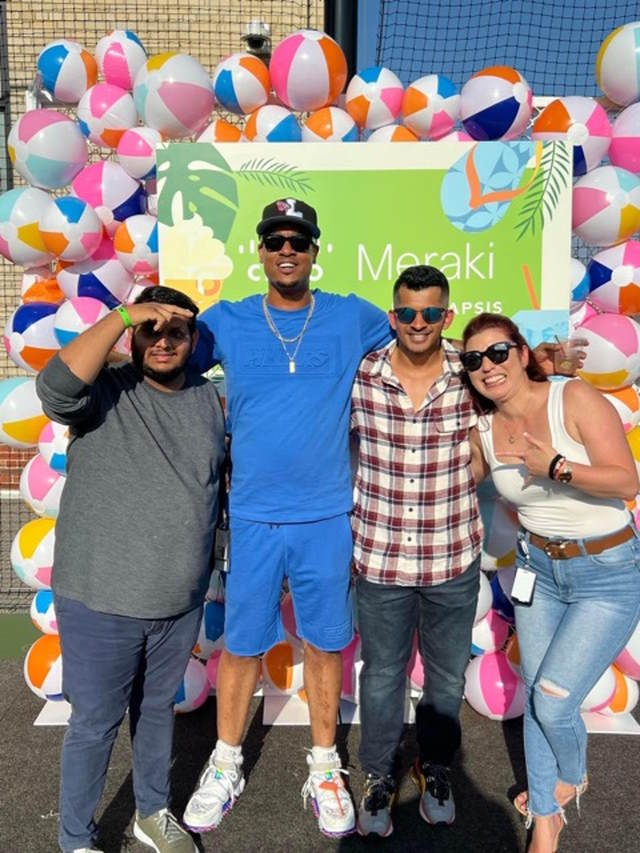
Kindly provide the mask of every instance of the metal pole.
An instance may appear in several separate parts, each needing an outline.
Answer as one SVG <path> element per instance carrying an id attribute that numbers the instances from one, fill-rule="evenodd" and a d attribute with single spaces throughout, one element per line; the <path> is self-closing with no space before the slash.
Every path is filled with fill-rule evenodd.
<path id="1" fill-rule="evenodd" d="M 341 47 L 346 57 L 348 70 L 348 81 L 352 78 L 357 71 L 357 56 L 358 0 L 325 0 L 324 26 L 325 32 L 336 40 Z"/>

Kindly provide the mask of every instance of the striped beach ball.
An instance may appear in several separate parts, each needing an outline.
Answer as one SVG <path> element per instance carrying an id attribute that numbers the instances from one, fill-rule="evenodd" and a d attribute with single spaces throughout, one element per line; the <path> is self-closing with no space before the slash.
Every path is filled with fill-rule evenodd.
<path id="1" fill-rule="evenodd" d="M 613 165 L 626 169 L 636 175 L 640 175 L 640 103 L 636 103 L 629 106 L 618 115 L 613 124 L 611 145 L 609 151 L 609 157 Z"/>
<path id="2" fill-rule="evenodd" d="M 503 720 L 516 718 L 523 714 L 525 705 L 525 686 L 510 664 L 504 651 L 500 650 L 484 654 L 471 660 L 465 672 L 465 697 L 470 706 L 477 712 L 494 720 Z"/>
<path id="3" fill-rule="evenodd" d="M 92 206 L 105 228 L 107 235 L 112 236 L 120 223 L 130 216 L 142 213 L 146 210 L 146 194 L 141 184 L 129 175 L 119 163 L 107 160 L 90 164 L 78 174 L 72 184 L 72 193 Z"/>
<path id="4" fill-rule="evenodd" d="M 77 124 L 66 115 L 50 109 L 29 110 L 20 116 L 11 129 L 8 139 L 8 153 L 17 172 L 31 184 L 46 189 L 59 189 L 69 184 L 87 162 L 88 154 L 87 142 Z"/>
<path id="5" fill-rule="evenodd" d="M 527 127 L 532 113 L 532 92 L 526 80 L 516 69 L 506 66 L 492 66 L 484 69 L 474 74 L 463 86 L 460 95 L 460 115 L 466 131 L 476 140 L 514 139 L 522 134 Z"/>
<path id="6" fill-rule="evenodd" d="M 616 659 L 615 664 L 618 669 L 626 675 L 636 680 L 640 680 L 640 624 L 639 622 L 624 649 Z"/>
<path id="7" fill-rule="evenodd" d="M 50 208 L 51 196 L 42 190 L 32 187 L 19 187 L 0 194 L 0 254 L 15 264 L 28 268 L 40 266 L 51 261 L 53 254 L 45 244 L 39 227 L 43 214 Z"/>
<path id="8" fill-rule="evenodd" d="M 214 105 L 214 97 L 210 78 L 204 67 L 193 57 L 175 52 L 167 52 L 149 58 L 135 77 L 133 95 L 138 114 L 144 124 L 157 130 L 168 138 L 179 139 L 200 132 L 207 124 Z"/>
<path id="9" fill-rule="evenodd" d="M 20 495 L 27 504 L 37 515 L 49 518 L 57 518 L 59 510 L 61 495 L 66 478 L 53 470 L 39 453 L 24 466 L 20 477 L 19 486 Z"/>
<path id="10" fill-rule="evenodd" d="M 0 380 L 0 443 L 17 448 L 36 447 L 40 433 L 49 420 L 43 411 L 42 406 L 35 389 L 35 378 L 22 376 Z"/>
<path id="11" fill-rule="evenodd" d="M 147 53 L 142 43 L 136 34 L 130 30 L 120 30 L 116 29 L 98 41 L 95 51 L 95 55 L 99 69 L 106 82 L 120 87 L 128 91 L 132 90 L 136 75 L 147 59 Z"/>
<path id="12" fill-rule="evenodd" d="M 419 137 L 423 139 L 439 139 L 451 132 L 460 114 L 460 98 L 458 89 L 453 82 L 443 75 L 431 74 L 419 78 L 411 83 L 404 93 L 402 104 L 402 115 L 404 124 Z"/>
<path id="13" fill-rule="evenodd" d="M 59 307 L 56 313 L 54 330 L 61 346 L 64 346 L 80 334 L 85 331 L 109 313 L 109 308 L 101 301 L 91 297 L 78 296 L 67 300 Z"/>
<path id="14" fill-rule="evenodd" d="M 600 246 L 611 246 L 629 239 L 634 232 L 640 228 L 640 178 L 626 170 L 612 166 L 600 166 L 580 178 L 574 186 L 572 200 L 572 227 L 576 235 L 589 245 Z"/>
<path id="15" fill-rule="evenodd" d="M 611 141 L 612 129 L 606 112 L 596 100 L 590 97 L 570 96 L 553 100 L 537 117 L 532 127 L 532 138 L 536 140 L 566 140 L 573 145 L 573 171 L 576 176 L 582 175 L 599 165 L 609 149 Z"/>
<path id="16" fill-rule="evenodd" d="M 374 130 L 382 126 L 394 123 L 400 114 L 404 92 L 402 84 L 398 77 L 390 70 L 381 66 L 374 66 L 359 71 L 349 82 L 346 92 L 346 109 L 361 129 Z"/>
<path id="17" fill-rule="evenodd" d="M 77 103 L 88 88 L 94 85 L 97 79 L 97 66 L 94 57 L 77 42 L 66 40 L 56 40 L 46 45 L 40 53 L 37 60 L 37 69 L 41 76 L 41 86 L 57 100 L 66 103 Z"/>
<path id="18" fill-rule="evenodd" d="M 205 601 L 201 625 L 193 652 L 198 658 L 206 661 L 216 651 L 221 651 L 224 644 L 223 634 L 224 630 L 225 606 L 223 602 L 215 601 Z"/>
<path id="19" fill-rule="evenodd" d="M 482 655 L 489 652 L 493 652 L 504 647 L 509 634 L 509 624 L 496 610 L 490 609 L 486 616 L 480 621 L 475 623 L 472 630 L 472 638 L 470 651 L 472 655 Z"/>
<path id="20" fill-rule="evenodd" d="M 303 659 L 304 655 L 302 643 L 289 634 L 286 641 L 278 643 L 266 652 L 262 659 L 262 672 L 265 688 L 265 692 L 273 694 L 298 695 L 303 688 L 304 681 L 303 676 Z"/>
<path id="21" fill-rule="evenodd" d="M 26 683 L 33 692 L 42 699 L 57 701 L 63 699 L 62 688 L 62 655 L 59 637 L 55 635 L 45 634 L 34 642 L 28 651 L 24 663 L 24 675 Z"/>
<path id="22" fill-rule="evenodd" d="M 62 261 L 76 262 L 84 260 L 91 256 L 99 246 L 103 238 L 103 225 L 93 208 L 88 203 L 74 196 L 66 196 L 51 200 L 40 221 L 40 233 L 47 249 Z"/>
<path id="23" fill-rule="evenodd" d="M 625 675 L 615 666 L 612 667 L 616 682 L 616 688 L 613 696 L 607 705 L 599 710 L 598 713 L 608 716 L 614 716 L 620 714 L 630 713 L 637 706 L 640 696 L 640 688 L 637 682 Z"/>
<path id="24" fill-rule="evenodd" d="M 359 140 L 359 130 L 354 120 L 346 111 L 334 106 L 328 106 L 311 113 L 302 126 L 302 142 L 353 142 Z"/>
<path id="25" fill-rule="evenodd" d="M 63 301 L 64 295 L 60 289 L 56 278 L 48 266 L 42 266 L 25 271 L 22 276 L 21 283 L 21 296 L 22 302 L 26 304 L 32 302 L 49 302 L 59 304 Z"/>
<path id="26" fill-rule="evenodd" d="M 202 706 L 209 696 L 210 686 L 205 666 L 202 662 L 194 658 L 190 658 L 174 700 L 174 712 L 178 714 L 191 712 Z"/>
<path id="27" fill-rule="evenodd" d="M 366 142 L 380 143 L 387 142 L 419 142 L 418 137 L 408 128 L 401 125 L 391 124 L 379 128 L 371 133 Z"/>
<path id="28" fill-rule="evenodd" d="M 66 475 L 67 453 L 67 449 L 69 441 L 69 427 L 53 421 L 49 421 L 43 428 L 39 436 L 38 443 L 38 448 L 39 452 L 50 467 L 59 474 Z"/>
<path id="29" fill-rule="evenodd" d="M 475 142 L 474 138 L 464 131 L 453 131 L 442 138 L 438 141 L 446 141 L 469 142 Z"/>
<path id="30" fill-rule="evenodd" d="M 571 298 L 572 302 L 578 302 L 587 298 L 589 294 L 589 289 L 590 281 L 587 269 L 583 263 L 575 258 L 570 258 L 570 265 L 571 291 Z"/>
<path id="31" fill-rule="evenodd" d="M 148 214 L 141 214 L 130 217 L 120 224 L 114 235 L 114 247 L 117 257 L 126 270 L 136 275 L 144 275 L 155 272 L 158 268 L 158 239 L 157 218 Z"/>
<path id="32" fill-rule="evenodd" d="M 260 58 L 245 52 L 237 52 L 223 59 L 216 67 L 213 74 L 213 90 L 217 103 L 228 111 L 239 115 L 248 114 L 267 103 L 271 90 L 271 86 L 268 68 Z"/>
<path id="33" fill-rule="evenodd" d="M 626 106 L 640 99 L 640 20 L 620 26 L 609 34 L 602 43 L 597 54 L 595 70 L 597 85 L 612 102 L 620 106 Z"/>
<path id="34" fill-rule="evenodd" d="M 113 251 L 110 258 L 97 260 L 93 258 L 61 268 L 57 274 L 58 283 L 65 296 L 69 299 L 79 296 L 90 297 L 100 300 L 109 308 L 114 308 L 120 303 L 126 301 L 135 282 L 133 274 L 126 270 Z"/>
<path id="35" fill-rule="evenodd" d="M 609 666 L 593 686 L 581 704 L 581 711 L 597 712 L 606 707 L 611 701 L 615 695 L 617 684 L 616 678 L 612 666 Z"/>
<path id="36" fill-rule="evenodd" d="M 30 607 L 30 617 L 34 626 L 44 634 L 54 635 L 58 633 L 57 619 L 56 619 L 53 594 L 51 589 L 41 589 L 36 592 L 32 600 Z"/>
<path id="37" fill-rule="evenodd" d="M 149 127 L 140 126 L 127 129 L 120 139 L 116 151 L 117 159 L 121 166 L 129 176 L 137 180 L 147 180 L 156 176 L 156 146 L 162 142 L 163 138 L 159 131 Z"/>
<path id="38" fill-rule="evenodd" d="M 333 103 L 344 89 L 347 77 L 347 64 L 345 56 L 339 44 L 332 38 L 323 32 L 314 30 L 304 29 L 290 34 L 274 48 L 270 61 L 269 68 L 273 88 L 278 98 L 287 106 L 294 110 L 311 111 L 320 109 Z"/>
<path id="39" fill-rule="evenodd" d="M 223 119 L 216 119 L 207 126 L 197 138 L 197 142 L 215 143 L 228 142 L 238 142 L 245 141 L 243 134 L 240 128 L 229 122 Z"/>
<path id="40" fill-rule="evenodd" d="M 479 587 L 475 613 L 474 616 L 474 624 L 478 623 L 485 618 L 491 609 L 493 596 L 490 583 L 487 576 L 484 572 L 480 572 L 479 577 Z"/>
<path id="41" fill-rule="evenodd" d="M 589 287 L 589 295 L 592 302 L 605 311 L 633 315 L 640 313 L 640 241 L 631 240 L 595 254 L 588 265 Z"/>
<path id="42" fill-rule="evenodd" d="M 28 522 L 18 531 L 11 544 L 10 557 L 12 568 L 23 583 L 34 589 L 50 588 L 55 540 L 55 519 L 42 517 Z"/>
<path id="43" fill-rule="evenodd" d="M 249 142 L 300 142 L 302 138 L 301 130 L 295 115 L 286 108 L 278 105 L 267 104 L 254 111 L 248 118 L 243 133 Z"/>
<path id="44" fill-rule="evenodd" d="M 640 422 L 640 394 L 633 385 L 619 390 L 605 393 L 605 397 L 614 407 L 619 415 L 626 434 L 632 431 Z"/>
<path id="45" fill-rule="evenodd" d="M 623 315 L 606 313 L 592 316 L 580 325 L 579 335 L 588 341 L 585 361 L 578 375 L 600 390 L 607 391 L 617 390 L 633 383 L 640 377 L 640 325 L 629 317 Z"/>
<path id="46" fill-rule="evenodd" d="M 3 341 L 6 352 L 14 363 L 29 372 L 36 372 L 42 369 L 60 347 L 54 333 L 54 322 L 58 305 L 50 302 L 31 302 L 19 306 L 10 316 L 5 327 Z"/>
<path id="47" fill-rule="evenodd" d="M 101 83 L 94 86 L 83 95 L 78 105 L 77 112 L 77 121 L 84 135 L 90 139 L 95 145 L 115 149 L 121 137 L 126 130 L 137 124 L 138 118 L 132 95 L 122 88 L 108 83 Z"/>

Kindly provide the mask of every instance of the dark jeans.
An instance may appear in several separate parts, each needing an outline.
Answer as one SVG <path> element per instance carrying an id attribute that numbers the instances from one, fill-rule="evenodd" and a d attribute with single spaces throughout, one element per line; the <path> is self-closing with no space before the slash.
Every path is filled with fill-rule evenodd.
<path id="1" fill-rule="evenodd" d="M 361 637 L 363 666 L 360 679 L 361 742 L 359 756 L 364 772 L 379 776 L 392 773 L 403 729 L 407 668 L 416 629 L 425 670 L 425 687 L 416 711 L 416 730 L 421 762 L 429 761 L 449 767 L 460 744 L 459 712 L 464 690 L 464 674 L 470 655 L 471 635 L 479 587 L 479 558 L 460 576 L 439 585 L 428 587 L 409 587 L 371 583 L 358 576 L 356 584 L 359 629 Z"/>
<path id="2" fill-rule="evenodd" d="M 63 745 L 61 763 L 59 843 L 62 851 L 91 846 L 96 830 L 94 815 L 103 792 L 110 755 L 121 722 L 128 707 L 133 755 L 133 785 L 137 809 L 145 818 L 168 805 L 173 728 L 173 702 L 198 633 L 202 608 L 197 608 L 173 618 L 154 620 L 111 615 L 91 610 L 77 601 L 55 595 L 55 605 L 63 656 L 63 693 L 73 708 Z"/>

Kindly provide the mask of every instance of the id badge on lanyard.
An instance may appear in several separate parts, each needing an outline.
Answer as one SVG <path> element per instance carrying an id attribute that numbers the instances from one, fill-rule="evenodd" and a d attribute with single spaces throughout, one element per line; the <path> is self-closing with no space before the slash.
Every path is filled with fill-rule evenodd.
<path id="1" fill-rule="evenodd" d="M 531 604 L 534 593 L 536 578 L 535 572 L 528 568 L 530 556 L 528 544 L 524 536 L 518 535 L 518 541 L 524 554 L 526 566 L 517 568 L 511 593 L 511 598 L 521 604 Z"/>

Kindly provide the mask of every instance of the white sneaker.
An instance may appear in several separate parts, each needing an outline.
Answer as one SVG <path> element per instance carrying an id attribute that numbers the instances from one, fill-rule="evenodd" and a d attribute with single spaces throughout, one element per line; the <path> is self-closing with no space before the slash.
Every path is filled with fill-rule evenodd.
<path id="1" fill-rule="evenodd" d="M 72 853 L 103 853 L 103 851 L 93 847 L 86 847 L 84 848 L 77 848 L 70 852 Z"/>
<path id="2" fill-rule="evenodd" d="M 308 754 L 309 775 L 301 792 L 306 809 L 307 799 L 311 798 L 312 807 L 322 833 L 329 837 L 336 838 L 354 834 L 356 826 L 355 809 L 350 795 L 344 785 L 342 774 L 348 775 L 348 771 L 341 767 L 338 757 L 334 761 L 321 764 L 314 764 L 312 756 Z"/>
<path id="3" fill-rule="evenodd" d="M 411 773 L 411 777 L 420 790 L 419 812 L 421 817 L 428 823 L 433 825 L 442 824 L 451 825 L 455 819 L 455 804 L 452 792 L 448 769 L 438 764 L 426 762 L 421 764 L 417 759 Z"/>
<path id="4" fill-rule="evenodd" d="M 224 817 L 232 808 L 237 798 L 244 790 L 245 782 L 241 767 L 243 760 L 242 755 L 236 763 L 217 760 L 215 750 L 200 777 L 198 784 L 187 805 L 183 817 L 183 823 L 194 832 L 205 832 L 216 828 Z"/>

